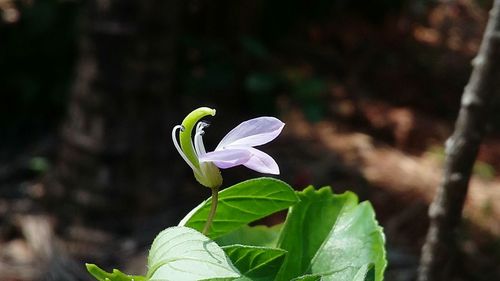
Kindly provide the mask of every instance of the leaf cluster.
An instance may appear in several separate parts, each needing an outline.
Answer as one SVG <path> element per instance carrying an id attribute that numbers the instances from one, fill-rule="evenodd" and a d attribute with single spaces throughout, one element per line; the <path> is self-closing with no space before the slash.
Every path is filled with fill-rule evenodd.
<path id="1" fill-rule="evenodd" d="M 115 270 L 111 273 L 106 273 L 94 265 L 87 265 L 89 272 L 100 281 L 141 281 L 194 280 L 285 281 L 294 280 L 309 281 L 324 280 L 347 281 L 383 281 L 383 274 L 387 263 L 384 245 L 385 239 L 381 228 L 376 221 L 373 209 L 369 202 L 358 202 L 357 196 L 353 193 L 334 194 L 329 186 L 317 189 L 311 186 L 299 192 L 293 190 L 287 183 L 271 178 L 259 178 L 239 183 L 220 192 L 219 197 L 219 205 L 212 227 L 206 236 L 200 233 L 203 227 L 212 203 L 211 198 L 207 199 L 194 209 L 180 222 L 179 226 L 167 228 L 158 235 L 152 244 L 148 260 L 148 271 L 146 276 L 130 276 Z M 250 223 L 287 208 L 288 213 L 284 223 L 271 227 L 259 225 L 249 227 Z"/>

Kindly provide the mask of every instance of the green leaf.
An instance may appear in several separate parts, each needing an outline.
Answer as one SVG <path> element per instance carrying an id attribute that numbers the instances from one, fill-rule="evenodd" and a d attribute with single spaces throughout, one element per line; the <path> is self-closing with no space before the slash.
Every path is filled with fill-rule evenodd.
<path id="1" fill-rule="evenodd" d="M 309 275 L 304 275 L 293 279 L 290 281 L 320 281 L 321 279 L 321 277 L 322 276 L 313 274 L 315 275 L 307 274 Z"/>
<path id="2" fill-rule="evenodd" d="M 341 269 L 341 270 L 329 272 L 321 275 L 313 275 L 316 276 L 320 276 L 321 280 L 328 281 L 342 280 L 357 281 L 375 281 L 375 272 L 373 264 L 367 264 L 360 267 L 356 267 L 352 266 Z"/>
<path id="3" fill-rule="evenodd" d="M 50 167 L 50 163 L 46 158 L 42 157 L 34 157 L 30 159 L 29 164 L 30 169 L 35 172 L 40 173 L 46 172 Z"/>
<path id="4" fill-rule="evenodd" d="M 384 245 L 385 239 L 381 228 L 376 221 L 373 209 L 370 203 L 365 201 L 355 207 L 343 209 L 331 232 L 313 259 L 311 267 L 313 273 L 318 273 L 333 272 L 348 268 L 357 269 L 352 271 L 355 275 L 343 273 L 342 278 L 336 274 L 332 274 L 326 280 L 353 280 L 353 277 L 357 277 L 357 280 L 370 280 L 365 278 L 365 276 L 369 277 L 370 268 L 374 266 L 374 276 L 371 280 L 380 281 L 383 280 L 383 274 L 387 264 Z M 360 273 L 363 277 L 358 277 Z"/>
<path id="5" fill-rule="evenodd" d="M 289 280 L 306 274 L 321 275 L 321 280 L 352 281 L 365 266 L 371 263 L 375 264 L 376 280 L 382 280 L 383 272 L 386 265 L 383 233 L 374 217 L 374 212 L 369 203 L 365 202 L 358 205 L 358 200 L 355 194 L 348 192 L 338 195 L 334 195 L 328 186 L 316 191 L 313 187 L 309 187 L 298 194 L 301 201 L 290 209 L 277 246 L 289 252 L 276 280 Z"/>
<path id="6" fill-rule="evenodd" d="M 98 280 L 101 281 L 146 281 L 146 278 L 143 276 L 138 276 L 128 275 L 116 269 L 113 269 L 112 273 L 109 273 L 103 270 L 96 265 L 94 264 L 86 264 L 87 271 L 94 277 Z"/>
<path id="7" fill-rule="evenodd" d="M 224 246 L 236 244 L 240 244 L 253 246 L 272 247 L 276 247 L 279 235 L 282 228 L 283 224 L 280 224 L 270 227 L 262 225 L 254 226 L 250 226 L 246 225 L 232 232 L 222 236 L 216 239 L 217 245 Z"/>
<path id="8" fill-rule="evenodd" d="M 374 281 L 375 279 L 375 267 L 373 263 L 362 266 L 360 269 L 353 280 L 354 281 Z"/>
<path id="9" fill-rule="evenodd" d="M 244 276 L 241 276 L 241 277 L 234 279 L 236 278 L 213 278 L 198 280 L 201 281 L 255 281 L 252 279 L 250 279 Z"/>
<path id="10" fill-rule="evenodd" d="M 233 266 L 230 260 L 216 243 L 197 231 L 186 227 L 170 227 L 161 232 L 155 239 L 150 249 L 148 260 L 148 269 L 147 277 L 149 281 L 182 280 L 202 280 L 206 279 L 211 280 L 233 280 L 241 276 L 237 269 Z"/>
<path id="11" fill-rule="evenodd" d="M 339 195 L 333 195 L 329 187 L 324 187 L 317 191 L 311 186 L 298 193 L 301 202 L 290 208 L 279 240 L 278 247 L 288 251 L 290 253 L 286 258 L 277 280 L 289 280 L 307 273 L 312 259 L 330 232 L 341 210 L 347 206 L 354 206 L 357 202 L 357 198 L 354 194 L 349 192 Z"/>
<path id="12" fill-rule="evenodd" d="M 273 178 L 266 178 L 264 177 L 245 181 L 232 186 L 220 192 L 219 197 L 217 212 L 213 222 L 212 227 L 207 236 L 214 239 L 237 229 L 247 224 L 298 203 L 298 197 L 290 186 L 284 182 Z M 188 214 L 179 224 L 201 231 L 207 218 L 212 202 L 210 197 Z"/>
<path id="13" fill-rule="evenodd" d="M 252 280 L 267 281 L 273 281 L 281 266 L 284 260 L 286 253 L 284 250 L 275 248 L 261 247 L 242 245 L 234 245 L 230 246 L 222 247 L 240 273 Z"/>

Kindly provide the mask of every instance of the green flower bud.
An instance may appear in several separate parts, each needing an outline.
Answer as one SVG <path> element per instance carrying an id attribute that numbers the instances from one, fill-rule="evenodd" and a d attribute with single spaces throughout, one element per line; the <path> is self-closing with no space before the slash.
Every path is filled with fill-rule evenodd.
<path id="1" fill-rule="evenodd" d="M 215 110 L 207 107 L 201 107 L 196 109 L 186 116 L 183 121 L 182 124 L 174 127 L 172 133 L 172 137 L 175 147 L 186 162 L 192 169 L 195 177 L 198 182 L 203 185 L 210 188 L 218 188 L 222 183 L 222 177 L 219 168 L 211 162 L 204 162 L 200 163 L 198 159 L 201 155 L 206 153 L 202 140 L 203 130 L 207 125 L 199 120 L 206 116 L 214 116 L 216 112 Z M 179 145 L 176 134 L 178 130 L 180 130 L 179 137 L 180 147 Z M 194 138 L 192 133 L 196 126 Z"/>

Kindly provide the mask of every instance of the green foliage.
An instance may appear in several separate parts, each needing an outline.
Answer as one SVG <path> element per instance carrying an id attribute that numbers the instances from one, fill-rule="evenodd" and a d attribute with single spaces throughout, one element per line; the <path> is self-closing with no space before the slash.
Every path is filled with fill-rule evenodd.
<path id="1" fill-rule="evenodd" d="M 233 245 L 224 247 L 223 248 L 225 252 L 233 262 L 236 268 L 246 277 L 252 280 L 265 281 L 273 281 L 283 262 L 287 252 L 281 249 L 274 248 L 239 245 Z"/>
<path id="2" fill-rule="evenodd" d="M 148 267 L 147 280 L 155 281 L 166 280 L 201 280 L 213 278 L 224 278 L 235 279 L 241 275 L 225 254 L 223 250 L 213 241 L 202 234 L 190 228 L 184 227 L 171 227 L 161 232 L 155 239 L 151 247 L 148 259 Z"/>
<path id="3" fill-rule="evenodd" d="M 50 167 L 50 163 L 46 158 L 42 157 L 34 157 L 30 159 L 29 164 L 30 169 L 35 172 L 39 173 L 43 173 L 47 171 Z"/>
<path id="4" fill-rule="evenodd" d="M 311 186 L 300 192 L 293 191 L 289 185 L 278 180 L 270 178 L 260 178 L 243 182 L 228 188 L 220 193 L 220 207 L 214 221 L 214 227 L 208 236 L 217 238 L 217 243 L 197 231 L 202 228 L 211 205 L 211 199 L 207 200 L 191 211 L 179 224 L 193 228 L 181 226 L 168 228 L 160 233 L 152 244 L 148 260 L 148 272 L 146 277 L 126 275 L 116 270 L 112 274 L 104 272 L 94 265 L 88 266 L 90 272 L 100 281 L 133 281 L 188 280 L 287 281 L 316 281 L 320 280 L 349 281 L 381 281 L 387 264 L 384 247 L 385 239 L 381 228 L 376 221 L 373 209 L 369 202 L 358 203 L 358 197 L 353 193 L 333 194 L 329 186 L 316 190 Z M 285 223 L 273 227 L 261 226 L 248 226 L 248 223 L 288 207 L 289 211 Z"/>
<path id="5" fill-rule="evenodd" d="M 480 161 L 476 161 L 476 162 L 473 168 L 473 173 L 478 176 L 486 180 L 492 180 L 496 177 L 496 172 L 495 168 L 491 165 L 487 163 Z"/>
<path id="6" fill-rule="evenodd" d="M 356 206 L 349 206 L 343 209 L 331 231 L 311 262 L 311 269 L 312 273 L 327 273 L 327 280 L 364 280 L 365 276 L 369 277 L 371 268 L 375 265 L 375 280 L 383 280 L 383 272 L 387 263 L 385 256 L 384 244 L 385 240 L 381 227 L 377 225 L 374 215 L 373 209 L 368 202 L 364 202 Z"/>
<path id="7" fill-rule="evenodd" d="M 97 280 L 102 281 L 142 281 L 146 280 L 144 276 L 138 276 L 128 275 L 116 269 L 113 270 L 111 274 L 103 270 L 94 264 L 86 264 L 86 267 L 89 273 L 91 273 Z"/>
<path id="8" fill-rule="evenodd" d="M 278 247 L 290 252 L 276 280 L 290 280 L 294 277 L 304 274 L 320 274 L 326 280 L 352 280 L 356 276 L 363 273 L 357 273 L 371 263 L 375 264 L 377 275 L 377 280 L 382 280 L 384 270 L 386 265 L 383 234 L 374 217 L 374 213 L 370 204 L 366 202 L 358 204 L 357 196 L 350 192 L 339 195 L 332 194 L 331 190 L 328 186 L 315 191 L 312 186 L 299 193 L 300 202 L 291 208 L 282 231 Z"/>
<path id="9" fill-rule="evenodd" d="M 286 220 L 284 228 L 282 232 L 278 246 L 294 254 L 288 256 L 282 269 L 278 280 L 288 280 L 306 273 L 310 267 L 312 260 L 325 240 L 328 236 L 335 222 L 343 208 L 351 208 L 357 204 L 357 197 L 352 193 L 345 193 L 341 195 L 333 196 L 329 188 L 323 188 L 315 192 L 313 187 L 309 187 L 299 193 L 300 202 L 291 208 Z"/>
<path id="10" fill-rule="evenodd" d="M 312 274 L 310 275 L 304 275 L 293 279 L 290 281 L 319 281 L 321 280 L 321 276 L 320 275 Z"/>
<path id="11" fill-rule="evenodd" d="M 216 239 L 216 241 L 219 245 L 223 246 L 235 244 L 241 244 L 254 246 L 271 247 L 275 247 L 277 243 L 283 224 L 279 224 L 272 227 L 264 226 L 265 225 L 250 226 L 246 225 L 232 232 L 222 236 Z"/>
<path id="12" fill-rule="evenodd" d="M 249 223 L 284 209 L 298 202 L 298 199 L 292 188 L 287 184 L 279 180 L 271 178 L 258 178 L 245 181 L 232 186 L 220 192 L 219 197 L 217 212 L 210 230 L 207 236 L 214 239 L 223 235 L 231 232 Z M 212 202 L 210 198 L 197 207 L 181 221 L 180 225 L 184 225 L 200 231 L 202 230 L 209 212 Z"/>

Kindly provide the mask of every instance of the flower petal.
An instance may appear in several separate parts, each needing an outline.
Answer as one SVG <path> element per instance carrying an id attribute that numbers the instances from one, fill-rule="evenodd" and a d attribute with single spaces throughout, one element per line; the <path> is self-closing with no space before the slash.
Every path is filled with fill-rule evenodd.
<path id="1" fill-rule="evenodd" d="M 241 123 L 227 134 L 221 141 L 215 150 L 221 150 L 231 146 L 246 146 L 251 147 L 261 145 L 270 142 L 278 136 L 282 130 L 285 124 L 278 119 L 273 117 L 258 117 Z"/>
<path id="2" fill-rule="evenodd" d="M 203 155 L 199 156 L 199 162 L 212 162 L 218 167 L 223 169 L 230 168 L 235 166 L 240 165 L 248 161 L 252 155 L 251 152 L 245 149 L 225 149 L 223 150 L 215 151 L 207 153 Z"/>
<path id="3" fill-rule="evenodd" d="M 250 169 L 254 170 L 258 172 L 279 175 L 280 173 L 279 166 L 272 157 L 265 153 L 261 151 L 254 148 L 249 147 L 244 149 L 248 150 L 251 154 L 251 158 L 246 162 L 242 164 Z"/>

